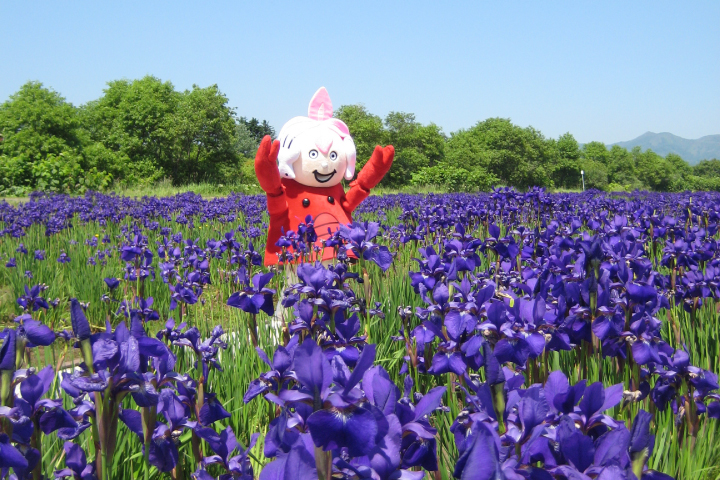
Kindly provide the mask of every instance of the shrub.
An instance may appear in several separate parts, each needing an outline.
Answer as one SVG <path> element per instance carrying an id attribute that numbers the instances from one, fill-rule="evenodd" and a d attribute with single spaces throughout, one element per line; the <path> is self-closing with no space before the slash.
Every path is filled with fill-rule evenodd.
<path id="1" fill-rule="evenodd" d="M 496 177 L 480 167 L 476 167 L 470 170 L 445 164 L 439 164 L 431 167 L 424 167 L 417 172 L 412 174 L 411 184 L 417 186 L 435 186 L 444 188 L 450 191 L 489 191 L 491 187 L 499 181 Z"/>

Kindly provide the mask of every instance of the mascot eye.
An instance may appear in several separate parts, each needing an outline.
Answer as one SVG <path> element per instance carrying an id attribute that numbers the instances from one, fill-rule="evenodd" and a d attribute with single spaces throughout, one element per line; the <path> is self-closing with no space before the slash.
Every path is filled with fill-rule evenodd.
<path id="1" fill-rule="evenodd" d="M 312 151 L 311 149 L 308 155 L 310 159 L 316 159 L 318 156 L 318 151 L 314 149 Z"/>
<path id="2" fill-rule="evenodd" d="M 337 160 L 338 156 L 336 152 L 334 151 L 332 151 L 329 156 L 330 159 L 334 161 Z"/>

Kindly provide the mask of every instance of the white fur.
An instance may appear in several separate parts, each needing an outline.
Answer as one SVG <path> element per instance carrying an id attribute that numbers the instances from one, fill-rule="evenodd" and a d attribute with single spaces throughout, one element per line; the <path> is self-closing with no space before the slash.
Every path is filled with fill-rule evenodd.
<path id="1" fill-rule="evenodd" d="M 291 119 L 282 127 L 279 133 L 280 149 L 278 155 L 278 168 L 282 178 L 298 180 L 296 172 L 303 168 L 295 164 L 298 160 L 310 163 L 310 158 L 304 158 L 308 151 L 314 149 L 315 139 L 321 136 L 326 137 L 331 137 L 333 141 L 331 151 L 335 151 L 341 159 L 346 162 L 343 174 L 346 180 L 352 180 L 355 173 L 356 161 L 356 148 L 353 140 L 347 133 L 347 126 L 335 117 L 324 120 L 315 120 L 308 117 L 299 116 Z M 309 186 L 321 186 L 309 182 Z"/>

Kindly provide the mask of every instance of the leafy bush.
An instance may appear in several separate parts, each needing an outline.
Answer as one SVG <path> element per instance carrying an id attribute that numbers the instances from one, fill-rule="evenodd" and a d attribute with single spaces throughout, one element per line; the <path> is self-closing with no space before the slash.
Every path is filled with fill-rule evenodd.
<path id="1" fill-rule="evenodd" d="M 609 183 L 605 189 L 608 192 L 624 192 L 628 191 L 625 186 L 615 183 Z"/>
<path id="2" fill-rule="evenodd" d="M 100 98 L 76 108 L 59 94 L 37 82 L 28 82 L 0 106 L 0 193 L 22 195 L 37 189 L 79 193 L 88 188 L 103 189 L 112 184 L 119 188 L 150 187 L 167 178 L 174 186 L 204 184 L 245 185 L 252 189 L 257 185 L 252 160 L 262 136 L 276 134 L 267 121 L 237 117 L 226 96 L 214 85 L 179 91 L 170 83 L 149 75 L 141 79 L 110 81 Z M 410 186 L 434 186 L 453 191 L 488 190 L 495 182 L 524 190 L 537 186 L 579 190 L 584 168 L 586 189 L 677 191 L 690 190 L 718 190 L 720 160 L 706 160 L 693 167 L 676 154 L 662 155 L 636 147 L 630 151 L 617 145 L 609 147 L 601 142 L 588 142 L 581 147 L 569 132 L 555 139 L 545 137 L 536 128 L 515 126 L 510 119 L 490 118 L 446 136 L 438 125 L 418 123 L 413 113 L 392 111 L 382 119 L 359 104 L 339 107 L 334 114 L 348 125 L 357 149 L 357 171 L 361 170 L 377 145 L 394 145 L 396 153 L 394 163 L 378 186 L 395 189 Z"/>
<path id="3" fill-rule="evenodd" d="M 591 160 L 587 160 L 583 162 L 582 167 L 584 171 L 584 180 L 586 189 L 592 189 L 605 190 L 608 186 L 608 179 L 607 170 L 603 164 L 597 161 Z"/>
<path id="4" fill-rule="evenodd" d="M 441 187 L 450 191 L 489 191 L 491 187 L 498 182 L 498 178 L 478 166 L 470 170 L 444 164 L 439 164 L 431 167 L 426 167 L 413 174 L 410 183 L 416 186 L 434 186 Z"/>

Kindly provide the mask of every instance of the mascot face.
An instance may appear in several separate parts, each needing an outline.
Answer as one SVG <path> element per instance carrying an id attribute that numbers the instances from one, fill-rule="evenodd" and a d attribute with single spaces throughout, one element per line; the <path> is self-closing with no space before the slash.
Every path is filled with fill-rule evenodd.
<path id="1" fill-rule="evenodd" d="M 342 138 L 336 132 L 323 128 L 315 128 L 305 132 L 294 140 L 299 142 L 300 158 L 292 164 L 296 181 L 304 185 L 316 187 L 327 187 L 339 184 L 347 169 L 347 157 Z"/>
<path id="2" fill-rule="evenodd" d="M 282 128 L 278 136 L 281 145 L 278 157 L 278 166 L 281 178 L 292 179 L 301 184 L 312 187 L 330 187 L 339 184 L 343 177 L 347 180 L 351 180 L 354 174 L 356 158 L 355 146 L 347 127 L 341 120 L 332 117 L 332 104 L 324 87 L 316 92 L 311 101 L 307 117 L 296 117 L 287 122 Z"/>

